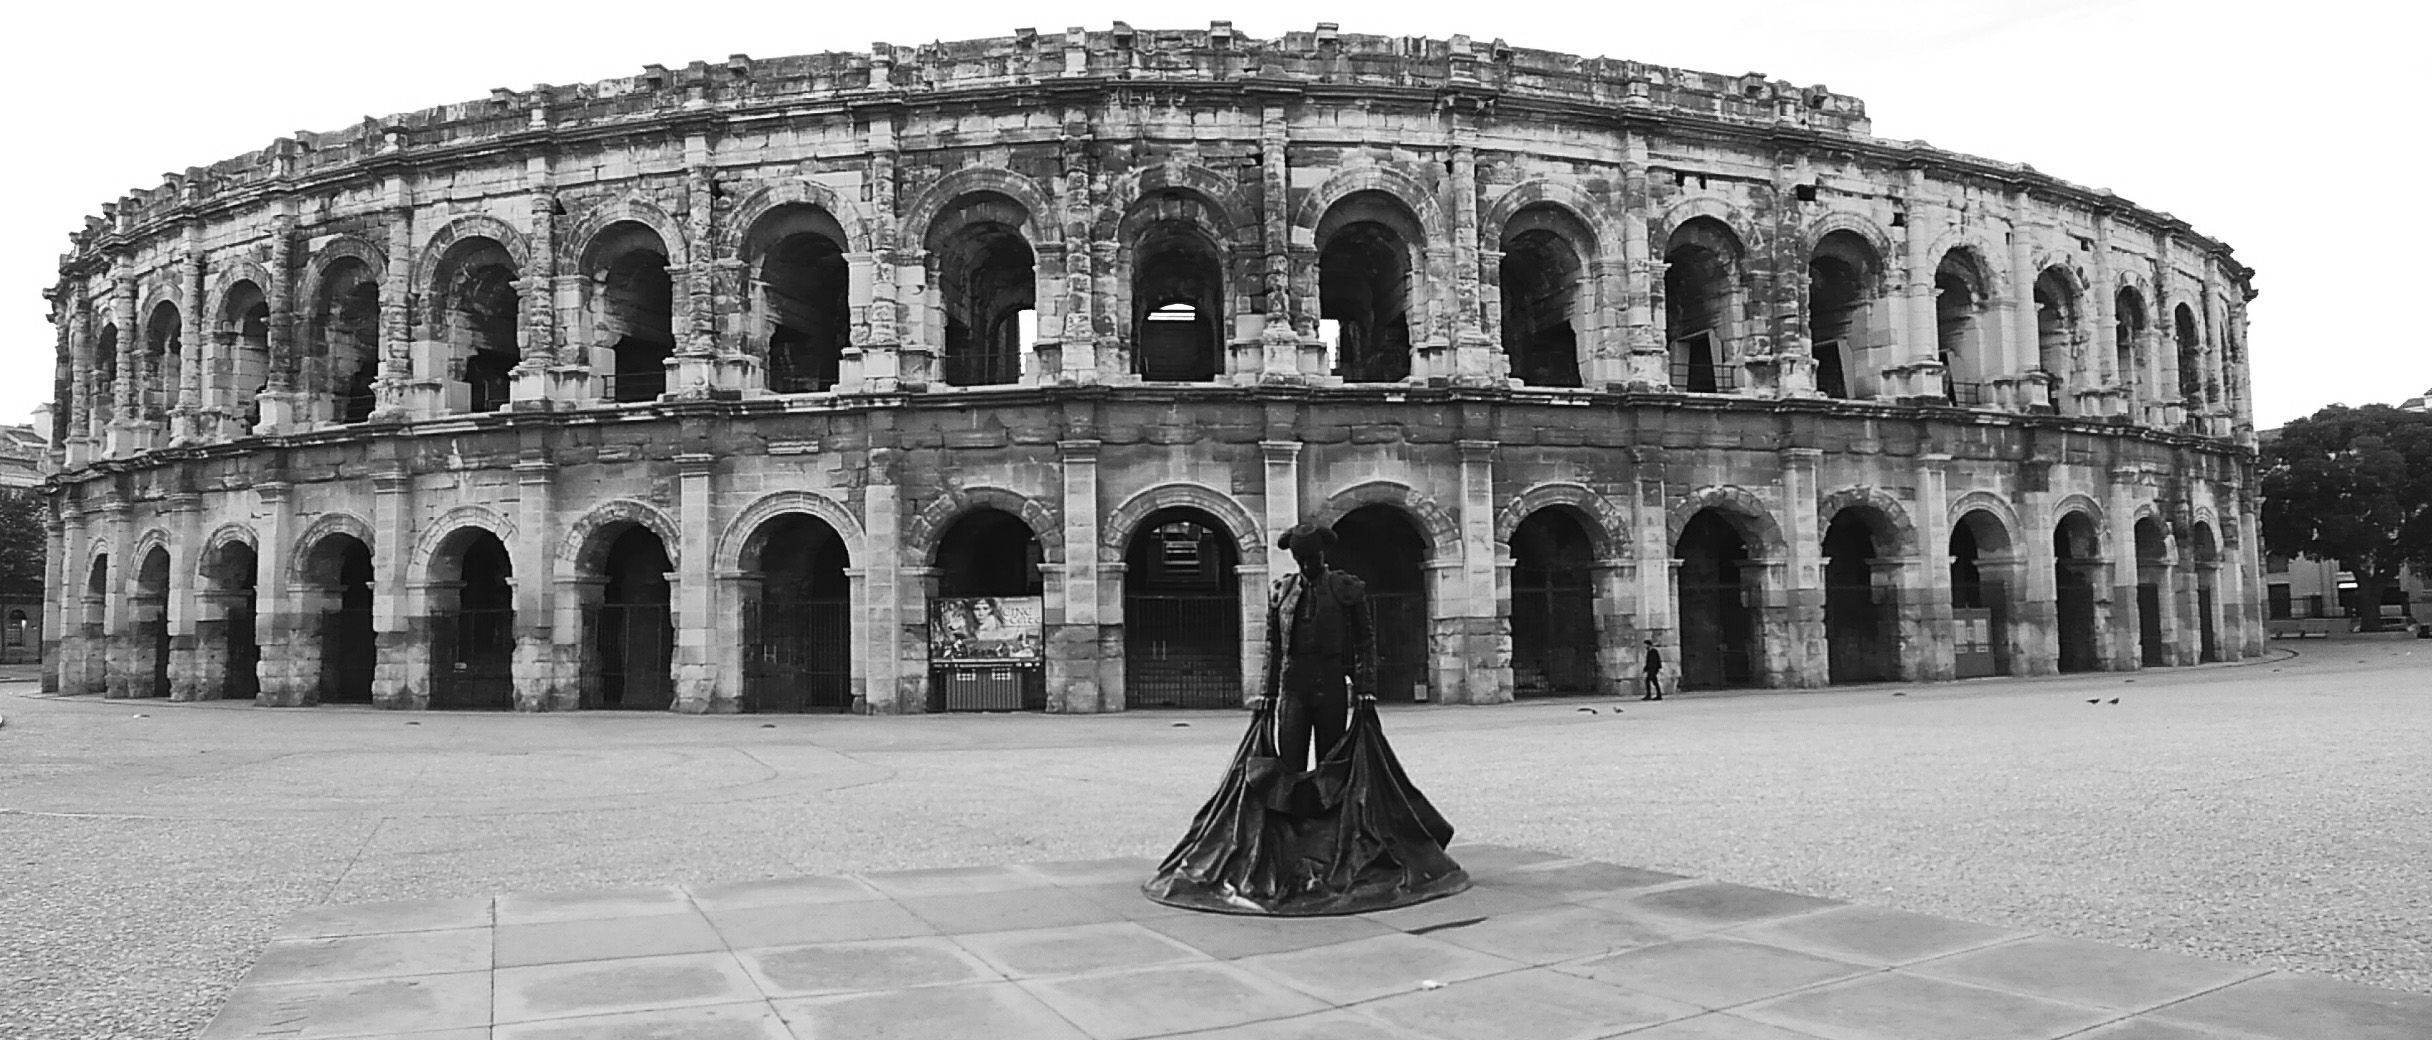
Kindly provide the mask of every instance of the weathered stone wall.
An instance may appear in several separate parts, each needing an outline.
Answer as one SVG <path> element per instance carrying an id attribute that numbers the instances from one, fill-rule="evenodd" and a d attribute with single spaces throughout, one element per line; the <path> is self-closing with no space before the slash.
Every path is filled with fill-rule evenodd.
<path id="1" fill-rule="evenodd" d="M 1311 33 L 1248 41 L 1220 23 L 1207 31 L 1074 33 L 689 67 L 582 86 L 537 88 L 292 139 L 118 200 L 77 235 L 52 295 L 62 363 L 51 633 L 63 690 L 147 693 L 156 650 L 137 635 L 150 602 L 165 605 L 174 695 L 218 697 L 228 651 L 220 560 L 232 537 L 253 548 L 263 703 L 313 704 L 323 650 L 309 617 L 336 594 L 298 564 L 338 533 L 371 550 L 378 704 L 428 706 L 435 632 L 460 602 L 465 551 L 486 530 L 505 548 L 515 706 L 548 711 L 593 703 L 607 546 L 637 527 L 656 535 L 672 568 L 672 702 L 682 711 L 738 710 L 754 582 L 739 554 L 766 521 L 811 516 L 848 550 L 850 697 L 871 711 L 919 711 L 930 703 L 927 618 L 946 530 L 980 508 L 1020 517 L 1040 547 L 1051 711 L 1120 711 L 1128 702 L 1125 554 L 1154 510 L 1186 507 L 1236 544 L 1243 677 L 1260 671 L 1270 535 L 1298 520 L 1386 506 L 1423 544 L 1427 695 L 1461 703 L 1513 696 L 1515 531 L 1541 509 L 1570 515 L 1588 536 L 1594 667 L 1606 691 L 1625 689 L 1648 637 L 1680 659 L 1679 538 L 1700 509 L 1725 518 L 1748 550 L 1749 682 L 1809 687 L 1833 677 L 1824 538 L 1844 512 L 1865 522 L 1887 679 L 1953 675 L 1952 531 L 1976 531 L 1978 569 L 2007 590 L 1998 642 L 2013 673 L 2058 669 L 2063 625 L 2091 625 L 2095 662 L 2126 669 L 2145 659 L 2138 584 L 2157 584 L 2167 663 L 2198 657 L 2200 587 L 2210 583 L 2223 656 L 2260 650 L 2244 312 L 2252 272 L 2176 219 L 2015 166 L 1870 137 L 1862 103 L 1820 88 L 1473 43 Z M 1146 379 L 1147 311 L 1183 299 L 1205 332 L 1199 379 Z M 1034 330 L 1001 386 L 957 376 L 1012 328 L 1014 307 Z M 816 393 L 771 392 L 793 349 L 835 373 Z M 2057 559 L 2053 532 L 2073 514 L 2093 524 L 2095 558 Z M 2054 608 L 2058 570 L 2091 576 L 2090 619 Z M 665 350 L 663 394 L 617 362 Z M 359 422 L 337 372 L 375 371 Z M 161 589 L 138 571 L 154 545 L 171 561 Z M 834 344 L 797 348 L 802 328 L 834 328 Z"/>

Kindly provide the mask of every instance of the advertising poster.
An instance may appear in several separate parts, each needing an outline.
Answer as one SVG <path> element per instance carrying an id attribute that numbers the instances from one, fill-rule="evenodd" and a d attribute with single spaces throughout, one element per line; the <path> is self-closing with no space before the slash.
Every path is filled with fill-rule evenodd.
<path id="1" fill-rule="evenodd" d="M 1040 662 L 1043 652 L 1043 597 L 970 597 L 933 600 L 930 633 L 932 662 L 940 664 L 962 662 Z"/>

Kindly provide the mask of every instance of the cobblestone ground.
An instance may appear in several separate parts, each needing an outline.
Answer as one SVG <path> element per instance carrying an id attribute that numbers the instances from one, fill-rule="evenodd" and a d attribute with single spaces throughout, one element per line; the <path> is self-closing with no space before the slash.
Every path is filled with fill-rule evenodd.
<path id="1" fill-rule="evenodd" d="M 1145 712 L 1114 717 L 726 717 L 422 714 L 42 698 L 15 684 L 0 699 L 0 1037 L 164 1037 L 197 1033 L 282 919 L 308 904 L 1134 854 L 1159 855 L 1178 836 L 1239 737 L 1239 714 Z M 1388 710 L 1384 723 L 1415 778 L 1467 837 L 1942 915 L 2432 992 L 2432 806 L 2432 642 L 2361 640 L 2286 645 L 2265 663 L 2099 676 L 1639 701 Z"/>

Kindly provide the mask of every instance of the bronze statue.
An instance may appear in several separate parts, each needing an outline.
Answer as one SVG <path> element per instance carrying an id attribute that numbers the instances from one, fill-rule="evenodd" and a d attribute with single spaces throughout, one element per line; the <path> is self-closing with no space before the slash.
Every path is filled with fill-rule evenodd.
<path id="1" fill-rule="evenodd" d="M 1324 525 L 1302 524 L 1283 536 L 1278 547 L 1291 553 L 1299 569 L 1276 580 L 1269 607 L 1266 686 L 1252 701 L 1252 722 L 1221 784 L 1143 892 L 1167 905 L 1218 912 L 1298 916 L 1355 913 L 1417 903 L 1466 890 L 1470 879 L 1445 851 L 1453 829 L 1408 779 L 1383 736 L 1376 714 L 1376 637 L 1364 585 L 1357 577 L 1324 565 L 1336 534 Z"/>

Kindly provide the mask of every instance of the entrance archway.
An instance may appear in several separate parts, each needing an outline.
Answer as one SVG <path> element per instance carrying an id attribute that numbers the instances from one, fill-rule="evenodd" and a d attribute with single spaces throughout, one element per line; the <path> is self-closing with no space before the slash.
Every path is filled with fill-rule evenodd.
<path id="1" fill-rule="evenodd" d="M 2012 674 L 2010 635 L 2012 583 L 2010 576 L 2016 565 L 2007 531 L 1998 519 L 1981 509 L 1966 513 L 1952 529 L 1949 546 L 1955 677 L 1968 678 Z"/>
<path id="2" fill-rule="evenodd" d="M 1888 522 L 1870 509 L 1854 507 L 1841 510 L 1830 521 L 1823 541 L 1828 678 L 1831 683 L 1879 682 L 1899 678 L 1894 586 L 1875 581 L 1879 564 L 1878 532 L 1888 529 Z"/>
<path id="3" fill-rule="evenodd" d="M 202 571 L 205 587 L 202 593 L 206 608 L 197 622 L 198 642 L 205 656 L 205 667 L 218 672 L 210 686 L 215 687 L 219 700 L 257 700 L 260 690 L 258 667 L 261 656 L 256 628 L 257 556 L 252 546 L 234 540 L 220 546 L 204 562 Z"/>
<path id="4" fill-rule="evenodd" d="M 1599 693 L 1600 688 L 1597 652 L 1599 647 L 1594 595 L 1595 551 L 1586 529 L 1575 515 L 1563 508 L 1544 508 L 1526 517 L 1512 535 L 1511 629 L 1514 691 L 1517 696 Z"/>
<path id="5" fill-rule="evenodd" d="M 1339 539 L 1328 555 L 1330 565 L 1363 579 L 1374 619 L 1378 664 L 1378 696 L 1382 701 L 1422 700 L 1420 692 L 1430 688 L 1432 628 L 1426 568 L 1429 546 L 1419 527 L 1406 514 L 1390 505 L 1367 505 L 1353 510 L 1332 525 Z"/>
<path id="6" fill-rule="evenodd" d="M 2060 672 L 2092 671 L 2100 667 L 2095 609 L 2097 583 L 2102 560 L 2099 538 L 2091 520 L 2083 512 L 2070 512 L 2057 524 L 2054 532 L 2056 607 L 2056 632 Z"/>
<path id="7" fill-rule="evenodd" d="M 2172 664 L 2170 648 L 2171 636 L 2163 615 L 2163 602 L 2171 584 L 2169 554 L 2166 538 L 2159 523 L 2152 516 L 2138 519 L 2134 526 L 2137 560 L 2137 596 L 2139 627 L 2140 661 L 2143 667 L 2160 667 Z"/>
<path id="8" fill-rule="evenodd" d="M 1236 544 L 1220 521 L 1195 508 L 1169 508 L 1150 514 L 1135 528 L 1127 551 L 1124 578 L 1125 704 L 1135 707 L 1227 708 L 1239 706 L 1242 697 L 1240 610 Z"/>
<path id="9" fill-rule="evenodd" d="M 166 548 L 155 544 L 145 555 L 139 568 L 132 604 L 138 645 L 149 652 L 149 674 L 130 684 L 129 696 L 166 698 L 171 694 L 169 673 L 171 640 L 168 612 L 170 558 Z"/>
<path id="10" fill-rule="evenodd" d="M 1755 603 L 1760 569 L 1752 564 L 1748 544 L 1738 529 L 1717 510 L 1703 509 L 1690 518 L 1675 545 L 1680 629 L 1680 686 L 1684 689 L 1736 687 L 1754 685 L 1759 651 Z"/>
<path id="11" fill-rule="evenodd" d="M 950 631 L 932 634 L 933 649 L 940 640 L 971 648 L 933 670 L 931 707 L 935 710 L 1042 710 L 1047 706 L 1043 667 L 1044 631 L 1026 631 L 1033 622 L 1002 612 L 1003 599 L 1042 597 L 1044 550 L 1029 525 L 1014 514 L 983 506 L 962 514 L 945 532 L 938 544 L 935 567 L 939 602 L 933 611 L 932 626 L 946 626 Z"/>
<path id="12" fill-rule="evenodd" d="M 607 550 L 599 573 L 606 585 L 588 632 L 583 707 L 591 709 L 666 710 L 673 702 L 672 660 L 674 643 L 671 588 L 667 575 L 674 568 L 658 535 L 640 524 L 630 524 L 614 537 Z"/>
<path id="13" fill-rule="evenodd" d="M 310 632 L 318 657 L 315 672 L 318 703 L 370 703 L 377 655 L 373 623 L 373 563 L 369 547 L 352 535 L 337 533 L 324 536 L 309 551 L 304 568 L 309 589 L 299 598 L 299 606 L 317 630 Z"/>
<path id="14" fill-rule="evenodd" d="M 427 590 L 431 647 L 430 709 L 511 709 L 514 705 L 512 666 L 516 638 L 510 556 L 496 535 L 481 528 L 465 528 L 448 537 L 433 560 L 434 580 Z"/>
<path id="15" fill-rule="evenodd" d="M 756 529 L 742 550 L 744 669 L 742 711 L 768 713 L 839 712 L 851 709 L 852 659 L 847 549 L 831 526 L 812 516 L 796 513 L 773 517 Z"/>
<path id="16" fill-rule="evenodd" d="M 2192 535 L 2196 585 L 2196 601 L 2199 635 L 2199 661 L 2216 662 L 2224 659 L 2220 648 L 2216 617 L 2217 603 L 2216 585 L 2221 565 L 2219 548 L 2209 525 L 2200 521 L 2192 526 Z"/>

